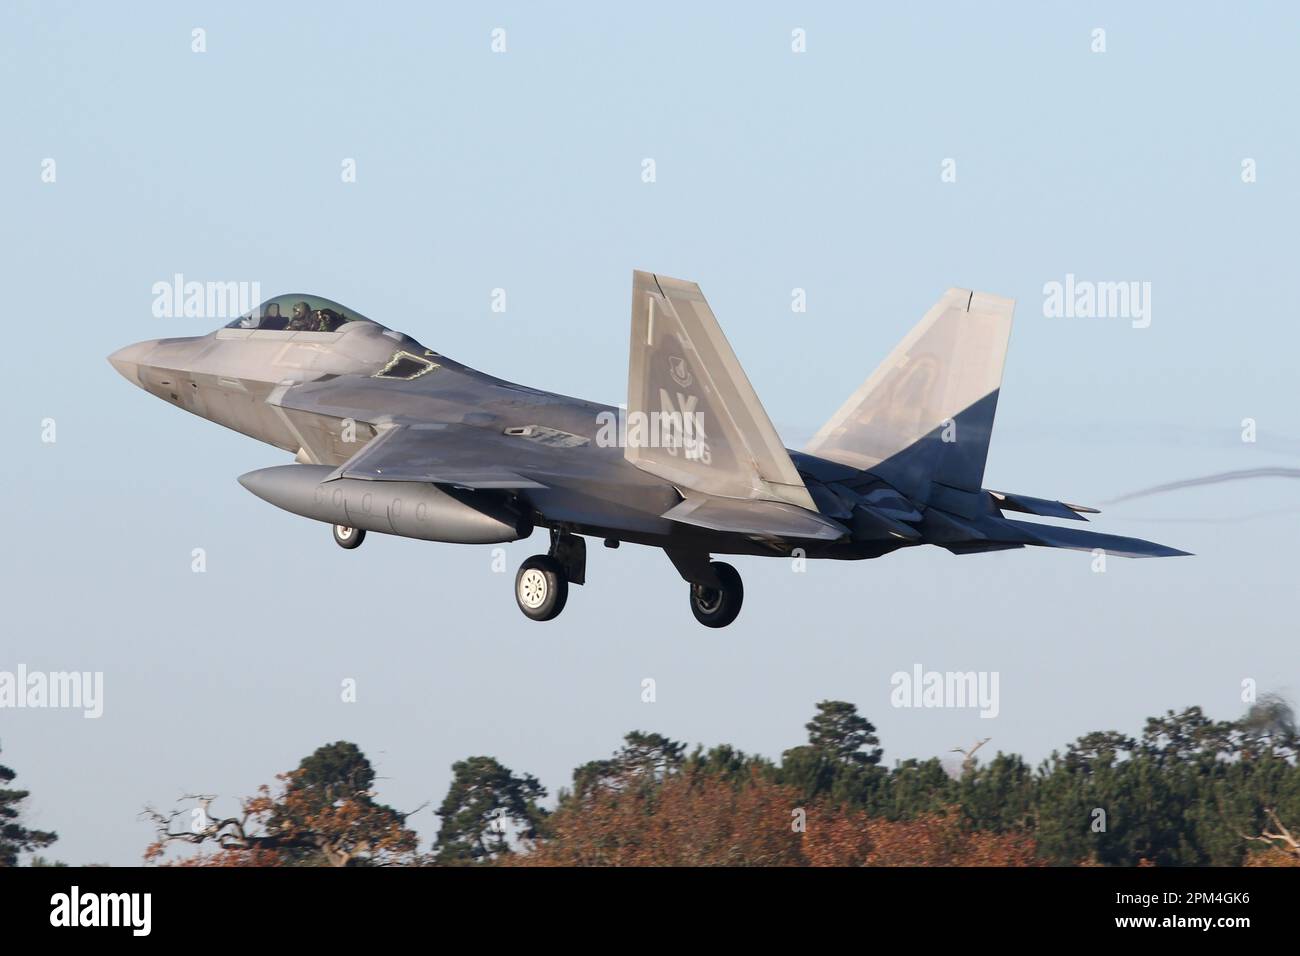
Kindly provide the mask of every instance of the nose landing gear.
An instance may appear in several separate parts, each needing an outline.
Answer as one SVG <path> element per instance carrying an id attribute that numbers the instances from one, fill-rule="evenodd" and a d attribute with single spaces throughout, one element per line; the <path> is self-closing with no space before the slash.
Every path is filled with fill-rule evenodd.
<path id="1" fill-rule="evenodd" d="M 364 541 L 366 534 L 365 530 L 337 524 L 333 526 L 333 537 L 337 545 L 345 549 L 354 549 L 360 546 Z"/>
<path id="2" fill-rule="evenodd" d="M 549 554 L 532 556 L 524 561 L 517 574 L 515 584 L 516 601 L 521 611 L 533 621 L 551 621 L 560 614 L 567 602 L 569 583 L 580 585 L 585 582 L 585 567 L 586 553 L 585 540 L 577 535 L 552 529 Z"/>
<path id="3" fill-rule="evenodd" d="M 569 583 L 562 566 L 553 558 L 547 555 L 536 555 L 525 560 L 520 567 L 516 577 L 515 594 L 519 608 L 529 618 L 536 621 L 547 621 L 559 616 L 567 600 Z"/>

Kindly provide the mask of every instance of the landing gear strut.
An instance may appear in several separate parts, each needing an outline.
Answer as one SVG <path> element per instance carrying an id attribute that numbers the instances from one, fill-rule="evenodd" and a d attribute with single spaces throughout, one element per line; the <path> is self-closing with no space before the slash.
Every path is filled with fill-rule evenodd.
<path id="1" fill-rule="evenodd" d="M 690 584 L 690 601 L 692 613 L 701 624 L 713 628 L 725 627 L 737 618 L 743 602 L 743 584 L 739 574 L 731 565 L 723 562 L 711 562 L 710 566 L 716 575 L 721 586 L 716 588 L 698 584 Z"/>
<path id="2" fill-rule="evenodd" d="M 581 585 L 585 582 L 585 568 L 586 550 L 584 539 L 571 533 L 552 529 L 549 554 L 531 556 L 522 563 L 516 577 L 515 594 L 519 609 L 529 618 L 536 621 L 551 621 L 560 614 L 567 602 L 569 583 Z"/>
<path id="3" fill-rule="evenodd" d="M 364 541 L 366 534 L 365 530 L 337 524 L 333 528 L 333 536 L 336 543 L 341 547 L 347 549 L 354 549 L 360 546 Z"/>

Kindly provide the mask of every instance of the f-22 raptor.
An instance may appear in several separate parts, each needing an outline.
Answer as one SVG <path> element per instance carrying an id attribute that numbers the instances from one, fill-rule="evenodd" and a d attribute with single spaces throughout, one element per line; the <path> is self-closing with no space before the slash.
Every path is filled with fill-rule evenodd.
<path id="1" fill-rule="evenodd" d="M 740 611 L 744 588 L 736 570 L 713 553 L 860 560 L 927 543 L 960 555 L 1033 546 L 1078 549 L 1132 557 L 1185 554 L 1153 542 L 1007 517 L 1007 513 L 1083 521 L 1092 508 L 981 487 L 1015 304 L 1008 298 L 951 288 L 800 452 L 785 448 L 697 284 L 637 270 L 633 279 L 628 397 L 625 410 L 514 384 L 467 367 L 336 303 L 313 295 L 281 295 L 209 335 L 138 343 L 114 352 L 109 361 L 128 380 L 167 402 L 294 454 L 296 462 L 256 470 L 238 478 L 251 493 L 287 511 L 330 524 L 338 546 L 356 549 L 369 531 L 449 543 L 492 544 L 527 538 L 537 527 L 549 529 L 550 549 L 523 562 L 515 579 L 515 598 L 525 616 L 543 622 L 561 614 L 571 585 L 585 583 L 587 537 L 661 548 L 689 586 L 690 609 L 701 624 L 726 627 Z"/>

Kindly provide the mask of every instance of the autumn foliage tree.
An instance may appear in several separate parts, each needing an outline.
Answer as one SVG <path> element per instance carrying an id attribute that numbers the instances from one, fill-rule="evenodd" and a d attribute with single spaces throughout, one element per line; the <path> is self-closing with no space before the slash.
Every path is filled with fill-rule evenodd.
<path id="1" fill-rule="evenodd" d="M 969 829 L 964 823 L 961 808 L 953 806 L 905 820 L 890 820 L 873 816 L 859 809 L 821 805 L 810 815 L 802 849 L 807 864 L 813 866 L 1040 866 L 1045 864 L 1036 851 L 1036 841 L 1027 830 L 996 832 Z"/>
<path id="2" fill-rule="evenodd" d="M 512 858 L 514 865 L 609 866 L 691 866 L 724 865 L 775 866 L 800 864 L 799 837 L 790 828 L 792 790 L 768 783 L 736 785 L 720 776 L 675 774 L 653 787 L 636 787 L 589 792 L 561 807 L 548 821 L 547 834 L 530 853 Z"/>
<path id="3" fill-rule="evenodd" d="M 671 776 L 654 789 L 608 790 L 562 808 L 548 822 L 548 834 L 531 853 L 511 859 L 512 864 L 527 866 L 1039 866 L 1032 837 L 1025 833 L 972 832 L 964 827 L 957 808 L 904 821 L 884 820 L 858 808 L 834 806 L 827 798 L 805 807 L 800 791 L 757 773 L 739 782 L 713 774 L 682 773 Z"/>
<path id="4" fill-rule="evenodd" d="M 226 866 L 326 865 L 331 866 L 388 865 L 417 862 L 418 835 L 406 826 L 406 815 L 373 800 L 374 770 L 356 745 L 342 741 L 319 748 L 292 772 L 280 775 L 278 792 L 264 785 L 255 796 L 242 801 L 240 813 L 219 819 L 210 815 L 214 797 L 195 796 L 196 807 L 178 809 L 166 814 L 147 808 L 145 812 L 158 826 L 158 837 L 146 852 L 146 860 L 159 861 L 172 844 L 202 845 L 208 852 L 179 861 L 181 865 Z M 188 828 L 177 824 L 188 821 Z"/>

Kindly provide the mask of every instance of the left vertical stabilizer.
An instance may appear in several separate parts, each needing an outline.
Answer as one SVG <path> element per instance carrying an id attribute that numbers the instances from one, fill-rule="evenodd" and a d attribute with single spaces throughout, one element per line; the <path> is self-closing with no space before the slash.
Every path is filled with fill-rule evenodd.
<path id="1" fill-rule="evenodd" d="M 625 456 L 633 465 L 676 484 L 680 488 L 724 497 L 784 501 L 812 511 L 818 510 L 697 284 L 639 271 L 634 273 Z"/>

